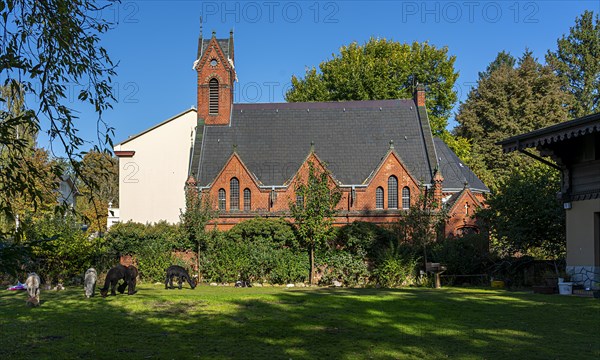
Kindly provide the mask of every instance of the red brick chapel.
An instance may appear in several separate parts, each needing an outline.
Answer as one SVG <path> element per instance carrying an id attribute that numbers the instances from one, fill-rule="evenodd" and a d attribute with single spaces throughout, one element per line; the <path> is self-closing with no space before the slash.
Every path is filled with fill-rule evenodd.
<path id="1" fill-rule="evenodd" d="M 198 124 L 193 147 L 191 151 L 188 184 L 209 195 L 220 214 L 214 225 L 221 229 L 228 229 L 241 221 L 256 217 L 287 217 L 289 201 L 295 200 L 294 183 L 306 177 L 309 161 L 328 168 L 343 194 L 334 225 L 341 226 L 358 220 L 382 224 L 393 222 L 414 203 L 423 191 L 433 191 L 437 201 L 448 209 L 449 219 L 446 226 L 446 236 L 458 236 L 465 233 L 478 231 L 473 214 L 483 204 L 484 195 L 490 191 L 465 164 L 438 138 L 432 136 L 425 105 L 426 94 L 423 86 L 418 86 L 413 99 L 333 102 L 289 103 L 232 103 L 236 78 L 233 32 L 227 39 L 217 39 L 214 32 L 209 39 L 199 38 L 197 59 L 194 64 L 197 75 Z"/>

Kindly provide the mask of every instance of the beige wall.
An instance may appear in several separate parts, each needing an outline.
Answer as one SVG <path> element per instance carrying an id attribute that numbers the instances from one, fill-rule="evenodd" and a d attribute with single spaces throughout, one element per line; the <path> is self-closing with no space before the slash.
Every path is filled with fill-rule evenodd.
<path id="1" fill-rule="evenodd" d="M 599 236 L 597 226 L 595 223 L 595 213 L 600 212 L 600 199 L 594 199 L 596 200 L 577 201 L 572 202 L 572 209 L 566 211 L 567 233 L 567 266 L 600 266 L 600 251 L 597 237 Z"/>
<path id="2" fill-rule="evenodd" d="M 192 110 L 181 114 L 140 135 L 115 146 L 114 151 L 135 151 L 135 155 L 131 157 L 120 157 L 119 162 L 119 199 L 120 221 L 125 222 L 130 220 L 143 223 L 152 223 L 165 220 L 171 223 L 179 222 L 180 209 L 185 207 L 184 185 L 187 178 L 191 147 L 193 143 L 197 121 L 196 111 Z"/>

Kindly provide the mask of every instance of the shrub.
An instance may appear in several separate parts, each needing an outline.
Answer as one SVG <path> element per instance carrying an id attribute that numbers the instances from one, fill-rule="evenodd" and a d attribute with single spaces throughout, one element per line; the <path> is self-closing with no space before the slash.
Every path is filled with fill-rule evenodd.
<path id="1" fill-rule="evenodd" d="M 290 248 L 277 248 L 268 237 L 241 237 L 236 241 L 232 240 L 228 234 L 219 232 L 212 232 L 205 251 L 201 254 L 200 261 L 201 271 L 205 281 L 209 281 L 230 283 L 239 280 L 254 282 L 286 283 L 292 281 L 303 281 L 307 269 L 306 256 L 302 256 Z"/>
<path id="2" fill-rule="evenodd" d="M 171 251 L 172 250 L 171 245 L 159 238 L 148 237 L 144 245 L 136 254 L 136 256 L 140 278 L 145 281 L 158 282 L 163 282 L 165 278 L 165 270 L 174 263 L 174 257 Z"/>
<path id="3" fill-rule="evenodd" d="M 224 282 L 231 282 L 239 280 L 240 274 L 239 272 L 243 265 L 245 255 L 240 253 L 240 246 L 236 243 L 229 240 L 222 233 L 214 231 L 209 235 L 205 250 L 200 255 L 200 270 L 205 281 Z"/>
<path id="4" fill-rule="evenodd" d="M 81 277 L 87 268 L 91 265 L 98 253 L 97 251 L 99 239 L 87 236 L 74 216 L 68 214 L 64 216 L 55 216 L 49 215 L 23 226 L 26 230 L 26 238 L 30 241 L 49 239 L 40 246 L 33 246 L 32 258 L 35 259 L 29 270 L 34 270 L 44 279 L 48 281 L 65 281 Z"/>
<path id="5" fill-rule="evenodd" d="M 324 273 L 320 281 L 321 284 L 330 284 L 335 280 L 339 281 L 348 286 L 362 285 L 368 282 L 369 272 L 364 257 L 351 254 L 350 252 L 337 250 L 339 251 L 329 251 L 322 255 L 317 257 L 317 263 L 319 268 L 324 268 Z"/>
<path id="6" fill-rule="evenodd" d="M 373 274 L 377 283 L 383 287 L 399 287 L 414 284 L 416 279 L 415 272 L 417 264 L 417 259 L 411 258 L 391 258 L 386 259 L 375 269 Z"/>
<path id="7" fill-rule="evenodd" d="M 299 245 L 294 232 L 293 226 L 288 222 L 281 218 L 274 219 L 254 218 L 236 224 L 232 229 L 227 232 L 227 237 L 238 242 L 246 241 L 251 242 L 256 242 L 265 241 L 275 248 L 286 248 L 298 249 Z"/>
<path id="8" fill-rule="evenodd" d="M 417 279 L 416 274 L 417 267 L 420 259 L 416 254 L 416 249 L 408 245 L 400 245 L 390 242 L 388 247 L 381 249 L 377 254 L 373 276 L 377 284 L 384 287 L 397 287 L 415 284 Z"/>
<path id="9" fill-rule="evenodd" d="M 296 252 L 285 249 L 279 249 L 281 250 L 276 250 L 272 259 L 272 267 L 267 277 L 267 281 L 274 284 L 284 284 L 289 283 L 304 282 L 308 280 L 307 275 L 307 270 L 309 267 L 309 261 L 307 252 Z"/>
<path id="10" fill-rule="evenodd" d="M 122 255 L 130 255 L 138 253 L 144 242 L 146 228 L 150 225 L 146 225 L 130 221 L 126 223 L 117 223 L 110 228 L 106 235 L 104 243 L 106 247 L 107 255 L 111 258 L 117 258 Z"/>
<path id="11" fill-rule="evenodd" d="M 377 252 L 394 238 L 394 234 L 385 228 L 372 223 L 356 221 L 351 224 L 344 226 L 339 229 L 335 240 L 329 247 L 344 250 L 352 254 L 370 258 L 374 257 Z"/>
<path id="12" fill-rule="evenodd" d="M 141 280 L 146 281 L 164 281 L 165 269 L 177 261 L 172 254 L 173 250 L 180 249 L 185 242 L 185 236 L 179 225 L 172 225 L 163 221 L 152 225 L 147 225 L 131 222 L 115 224 L 109 230 L 104 241 L 105 253 L 102 270 L 112 267 L 121 255 L 132 255 L 136 258 Z"/>
<path id="13" fill-rule="evenodd" d="M 484 273 L 489 265 L 489 244 L 486 236 L 482 234 L 469 234 L 462 237 L 454 238 L 449 238 L 435 244 L 431 248 L 431 257 L 433 262 L 438 262 L 447 266 L 447 274 L 464 275 L 480 274 Z"/>

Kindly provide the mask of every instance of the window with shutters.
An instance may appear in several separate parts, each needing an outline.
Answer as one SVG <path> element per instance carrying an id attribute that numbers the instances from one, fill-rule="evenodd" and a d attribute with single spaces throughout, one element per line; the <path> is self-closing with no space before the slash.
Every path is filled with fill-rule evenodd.
<path id="1" fill-rule="evenodd" d="M 209 114 L 212 115 L 218 115 L 219 111 L 219 84 L 217 79 L 214 78 L 209 81 Z"/>

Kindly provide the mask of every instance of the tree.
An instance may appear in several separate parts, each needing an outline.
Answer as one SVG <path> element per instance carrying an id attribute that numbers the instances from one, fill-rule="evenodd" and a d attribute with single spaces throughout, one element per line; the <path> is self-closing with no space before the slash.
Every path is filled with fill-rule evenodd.
<path id="1" fill-rule="evenodd" d="M 478 72 L 479 79 L 489 78 L 492 72 L 502 67 L 507 66 L 513 69 L 516 64 L 516 59 L 509 53 L 504 50 L 497 54 L 496 59 L 489 64 L 484 72 Z"/>
<path id="2" fill-rule="evenodd" d="M 119 178 L 118 159 L 114 158 L 109 152 L 91 151 L 85 154 L 80 164 L 80 172 L 83 179 L 94 178 L 96 187 L 94 188 L 84 181 L 78 179 L 77 184 L 81 196 L 77 198 L 76 210 L 82 215 L 86 223 L 90 226 L 88 231 L 97 232 L 105 232 L 106 226 L 108 204 L 111 202 L 113 207 L 118 207 L 118 192 Z"/>
<path id="3" fill-rule="evenodd" d="M 102 18 L 101 9 L 112 5 L 112 0 L 102 6 L 95 0 L 14 0 L 0 2 L 0 22 L 3 29 L 0 56 L 0 74 L 5 88 L 10 88 L 12 93 L 20 92 L 36 100 L 13 107 L 15 95 L 1 94 L 0 102 L 8 106 L 0 111 L 0 149 L 10 148 L 10 161 L 1 165 L 1 192 L 9 198 L 17 194 L 24 194 L 37 203 L 47 189 L 41 189 L 30 179 L 40 173 L 33 162 L 13 160 L 30 150 L 30 144 L 18 136 L 14 129 L 23 128 L 36 133 L 40 128 L 46 130 L 55 145 L 56 141 L 73 164 L 86 141 L 77 134 L 77 116 L 70 104 L 70 93 L 74 88 L 79 102 L 90 104 L 97 113 L 98 137 L 101 146 L 112 145 L 110 138 L 112 131 L 102 119 L 103 112 L 110 107 L 114 98 L 110 82 L 115 73 L 113 64 L 104 48 L 100 46 L 100 35 L 108 30 L 110 24 Z M 4 216 L 10 218 L 14 217 L 11 207 L 2 202 L 0 209 Z M 49 172 L 59 177 L 63 170 L 59 163 L 51 163 Z M 93 187 L 95 179 L 84 179 Z"/>
<path id="4" fill-rule="evenodd" d="M 397 229 L 400 242 L 411 243 L 423 249 L 423 263 L 426 267 L 427 261 L 427 247 L 443 236 L 443 227 L 447 218 L 447 212 L 440 204 L 435 201 L 433 191 L 424 191 L 419 197 L 417 202 L 411 205 L 408 212 L 403 212 L 400 216 L 397 223 Z"/>
<path id="5" fill-rule="evenodd" d="M 487 200 L 488 208 L 479 211 L 478 216 L 486 223 L 489 228 L 493 250 L 503 256 L 512 256 L 516 254 L 529 255 L 545 258 L 555 259 L 564 255 L 566 243 L 565 226 L 565 213 L 556 195 L 560 188 L 560 172 L 544 164 L 536 163 L 530 166 L 516 169 L 510 177 L 500 183 L 498 192 L 494 194 Z"/>
<path id="6" fill-rule="evenodd" d="M 514 67 L 512 59 L 501 52 L 479 79 L 476 87 L 471 90 L 466 101 L 460 105 L 456 119 L 459 124 L 455 130 L 455 135 L 467 138 L 472 145 L 471 158 L 467 163 L 474 171 L 492 190 L 518 166 L 532 162 L 516 154 L 504 155 L 496 142 L 518 134 L 558 123 L 568 119 L 568 106 L 572 98 L 570 94 L 564 92 L 561 87 L 562 82 L 552 71 L 550 67 L 539 64 L 530 51 L 526 51 Z"/>
<path id="7" fill-rule="evenodd" d="M 212 202 L 207 193 L 199 191 L 195 180 L 191 177 L 187 181 L 185 190 L 186 206 L 185 212 L 181 212 L 180 217 L 181 222 L 189 241 L 197 252 L 197 266 L 200 271 L 200 258 L 201 252 L 206 246 L 208 239 L 208 234 L 205 228 L 211 220 L 218 216 L 218 212 L 213 207 Z"/>
<path id="8" fill-rule="evenodd" d="M 333 54 L 333 59 L 322 62 L 319 66 L 319 71 L 314 67 L 307 70 L 304 78 L 292 77 L 292 88 L 285 94 L 288 102 L 318 101 L 372 100 L 412 98 L 416 84 L 424 84 L 426 88 L 426 101 L 428 113 L 434 134 L 441 134 L 445 129 L 452 109 L 457 99 L 457 95 L 453 88 L 458 75 L 454 68 L 455 56 L 449 56 L 447 48 L 437 48 L 427 43 L 402 44 L 384 39 L 371 39 L 363 45 L 359 45 L 355 42 L 341 48 L 339 55 Z"/>
<path id="9" fill-rule="evenodd" d="M 296 201 L 289 204 L 290 212 L 295 221 L 294 225 L 296 228 L 301 242 L 307 249 L 309 254 L 310 264 L 309 280 L 310 284 L 314 284 L 315 266 L 314 254 L 317 247 L 324 245 L 332 235 L 333 216 L 337 213 L 335 208 L 341 199 L 341 192 L 337 184 L 331 180 L 330 174 L 324 166 L 322 170 L 316 167 L 312 161 L 308 161 L 308 176 L 305 183 L 300 178 L 295 186 Z"/>
<path id="10" fill-rule="evenodd" d="M 48 152 L 42 149 L 36 148 L 37 129 L 26 122 L 22 121 L 25 100 L 22 86 L 18 83 L 12 83 L 5 86 L 0 86 L 0 95 L 4 101 L 0 114 L 5 120 L 0 122 L 0 136 L 2 136 L 0 144 L 0 168 L 5 171 L 0 171 L 0 234 L 13 232 L 19 229 L 19 216 L 22 220 L 25 215 L 36 210 L 42 212 L 53 209 L 57 204 L 57 197 L 55 192 L 58 182 L 56 177 L 52 172 L 52 166 L 57 163 L 50 160 Z M 31 196 L 25 189 L 32 184 L 37 190 L 38 196 Z M 11 181 L 18 178 L 19 183 L 14 185 Z"/>
<path id="11" fill-rule="evenodd" d="M 573 106 L 570 113 L 575 118 L 594 113 L 600 111 L 600 20 L 598 15 L 594 16 L 593 11 L 586 11 L 575 20 L 575 26 L 570 28 L 569 36 L 563 35 L 557 42 L 557 50 L 553 52 L 549 51 L 546 56 L 547 63 L 551 65 L 557 75 L 564 80 L 563 89 L 574 95 Z"/>

